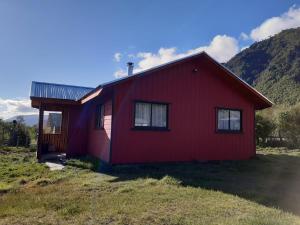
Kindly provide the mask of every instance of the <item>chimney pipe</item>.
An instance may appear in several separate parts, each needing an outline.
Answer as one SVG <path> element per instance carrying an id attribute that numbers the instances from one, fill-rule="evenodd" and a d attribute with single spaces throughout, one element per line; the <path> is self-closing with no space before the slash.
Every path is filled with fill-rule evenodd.
<path id="1" fill-rule="evenodd" d="M 133 71 L 134 63 L 133 62 L 129 62 L 127 63 L 128 71 L 128 76 L 129 76 L 133 75 Z"/>

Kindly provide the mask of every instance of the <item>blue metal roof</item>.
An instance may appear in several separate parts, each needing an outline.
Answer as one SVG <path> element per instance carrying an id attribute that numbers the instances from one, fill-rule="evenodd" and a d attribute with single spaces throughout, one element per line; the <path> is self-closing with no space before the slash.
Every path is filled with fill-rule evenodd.
<path id="1" fill-rule="evenodd" d="M 59 84 L 49 83 L 39 82 L 33 81 L 31 87 L 31 92 L 30 97 L 47 98 L 55 99 L 74 100 L 76 101 L 94 89 L 95 88 L 85 87 L 75 86 Z"/>

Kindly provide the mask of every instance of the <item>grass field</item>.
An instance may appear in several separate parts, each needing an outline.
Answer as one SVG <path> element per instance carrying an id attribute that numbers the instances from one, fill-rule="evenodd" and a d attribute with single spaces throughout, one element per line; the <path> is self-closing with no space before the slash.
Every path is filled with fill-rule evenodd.
<path id="1" fill-rule="evenodd" d="M 87 161 L 72 160 L 68 162 L 68 166 L 62 171 L 50 171 L 45 165 L 37 163 L 34 157 L 35 153 L 29 149 L 1 147 L 0 152 L 0 224 L 118 224 L 252 224 L 276 224 L 300 224 L 300 150 L 287 151 L 283 149 L 260 149 L 257 158 L 248 161 L 232 162 L 191 163 L 162 165 L 126 166 L 115 167 L 109 174 L 104 174 L 93 172 L 94 164 Z"/>

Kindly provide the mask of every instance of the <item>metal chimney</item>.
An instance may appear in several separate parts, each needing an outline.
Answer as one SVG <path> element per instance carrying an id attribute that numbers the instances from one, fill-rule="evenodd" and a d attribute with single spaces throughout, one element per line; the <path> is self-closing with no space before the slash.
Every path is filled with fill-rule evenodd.
<path id="1" fill-rule="evenodd" d="M 133 75 L 133 71 L 134 63 L 133 62 L 129 62 L 127 63 L 128 71 L 128 76 L 129 76 Z"/>

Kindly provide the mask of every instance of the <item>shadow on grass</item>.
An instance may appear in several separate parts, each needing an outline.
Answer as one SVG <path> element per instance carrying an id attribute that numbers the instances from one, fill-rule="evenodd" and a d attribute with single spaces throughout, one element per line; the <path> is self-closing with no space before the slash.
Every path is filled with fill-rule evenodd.
<path id="1" fill-rule="evenodd" d="M 128 181 L 143 178 L 163 179 L 166 175 L 175 178 L 183 186 L 189 186 L 197 188 L 203 188 L 211 190 L 221 191 L 225 193 L 231 194 L 271 207 L 279 208 L 285 211 L 291 212 L 300 216 L 300 157 L 284 154 L 258 154 L 256 158 L 246 161 L 235 161 L 196 163 L 157 164 L 138 165 L 114 166 L 108 174 L 117 177 L 110 182 Z"/>
<path id="2" fill-rule="evenodd" d="M 97 158 L 90 156 L 85 156 L 81 157 L 73 158 L 67 160 L 65 164 L 65 165 L 75 167 L 82 169 L 86 169 L 94 171 L 98 171 L 99 165 L 99 160 Z"/>

